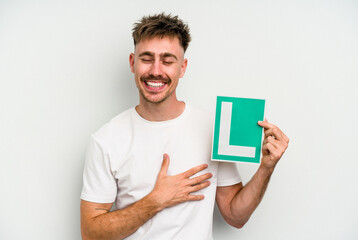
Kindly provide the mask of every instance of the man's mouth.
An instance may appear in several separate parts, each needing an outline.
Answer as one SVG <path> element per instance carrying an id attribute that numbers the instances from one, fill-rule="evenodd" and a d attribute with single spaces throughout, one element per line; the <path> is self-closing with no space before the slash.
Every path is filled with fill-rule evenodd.
<path id="1" fill-rule="evenodd" d="M 144 82 L 145 85 L 147 89 L 152 90 L 159 90 L 163 89 L 166 85 L 170 84 L 171 81 L 169 77 L 165 78 L 167 77 L 148 75 L 150 76 L 144 76 L 140 78 L 142 82 Z"/>
<path id="2" fill-rule="evenodd" d="M 167 83 L 162 82 L 146 81 L 144 81 L 145 84 L 150 87 L 154 88 L 158 88 L 162 87 Z"/>

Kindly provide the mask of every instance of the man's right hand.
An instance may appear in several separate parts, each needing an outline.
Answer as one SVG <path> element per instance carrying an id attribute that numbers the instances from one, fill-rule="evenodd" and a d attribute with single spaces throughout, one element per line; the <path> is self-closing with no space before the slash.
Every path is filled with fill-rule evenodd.
<path id="1" fill-rule="evenodd" d="M 190 178 L 197 173 L 207 168 L 208 166 L 207 164 L 203 164 L 190 169 L 182 173 L 175 175 L 171 176 L 167 174 L 168 169 L 170 160 L 168 155 L 164 154 L 161 168 L 157 178 L 157 180 L 153 190 L 147 197 L 151 196 L 153 200 L 157 202 L 161 209 L 173 206 L 183 202 L 190 201 L 198 201 L 204 199 L 204 195 L 197 195 L 191 194 L 209 186 L 210 182 L 206 181 L 212 177 L 212 173 L 206 173 L 196 177 Z"/>

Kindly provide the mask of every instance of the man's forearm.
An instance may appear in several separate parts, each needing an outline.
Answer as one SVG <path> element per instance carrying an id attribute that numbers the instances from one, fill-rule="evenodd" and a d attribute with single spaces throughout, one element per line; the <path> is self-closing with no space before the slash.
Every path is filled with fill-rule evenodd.
<path id="1" fill-rule="evenodd" d="M 87 220 L 83 229 L 83 240 L 106 239 L 122 239 L 132 234 L 141 226 L 158 213 L 161 209 L 156 202 L 152 199 L 150 195 L 148 195 L 137 202 L 123 209 L 118 210 L 102 214 Z"/>
<path id="2" fill-rule="evenodd" d="M 230 204 L 231 211 L 232 215 L 232 219 L 236 223 L 233 225 L 239 226 L 243 226 L 249 219 L 251 215 L 254 211 L 261 201 L 267 188 L 269 181 L 273 171 L 273 169 L 267 169 L 261 166 L 260 166 L 258 170 L 252 178 L 234 197 Z"/>

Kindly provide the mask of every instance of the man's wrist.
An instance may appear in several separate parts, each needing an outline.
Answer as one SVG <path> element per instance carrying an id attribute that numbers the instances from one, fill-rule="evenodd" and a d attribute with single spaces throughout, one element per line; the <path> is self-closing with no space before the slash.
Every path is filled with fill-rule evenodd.
<path id="1" fill-rule="evenodd" d="M 154 192 L 150 192 L 143 200 L 145 200 L 147 202 L 148 206 L 152 206 L 151 207 L 155 213 L 159 212 L 165 208 L 163 204 L 159 201 Z"/>
<path id="2" fill-rule="evenodd" d="M 264 166 L 262 163 L 259 167 L 258 171 L 262 174 L 268 176 L 269 178 L 272 174 L 275 168 L 275 166 Z"/>

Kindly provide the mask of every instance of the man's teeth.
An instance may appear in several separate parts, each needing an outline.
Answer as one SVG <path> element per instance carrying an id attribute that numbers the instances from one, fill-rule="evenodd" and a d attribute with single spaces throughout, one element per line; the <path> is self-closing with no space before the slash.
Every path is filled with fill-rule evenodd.
<path id="1" fill-rule="evenodd" d="M 165 85 L 163 82 L 148 82 L 150 81 L 146 82 L 147 85 L 151 87 L 161 87 Z"/>

